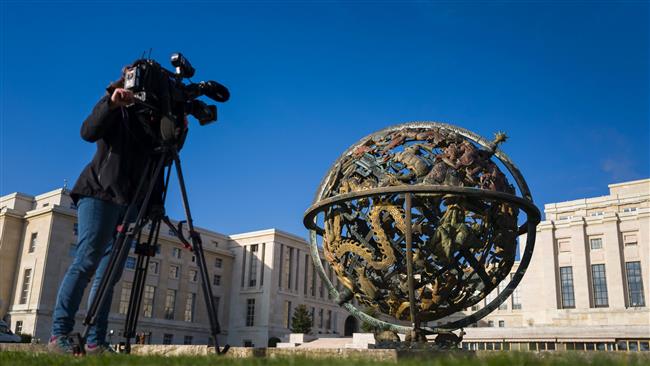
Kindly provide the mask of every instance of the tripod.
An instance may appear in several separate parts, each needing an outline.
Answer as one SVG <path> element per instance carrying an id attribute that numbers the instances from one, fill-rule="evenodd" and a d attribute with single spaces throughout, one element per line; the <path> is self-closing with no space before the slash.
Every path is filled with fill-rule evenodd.
<path id="1" fill-rule="evenodd" d="M 98 310 L 104 306 L 110 306 L 111 299 L 108 295 L 110 289 L 121 276 L 121 269 L 119 264 L 124 263 L 129 253 L 133 239 L 137 237 L 135 249 L 137 260 L 123 335 L 126 341 L 124 351 L 129 354 L 131 350 L 131 339 L 136 336 L 136 329 L 150 258 L 156 254 L 158 237 L 162 220 L 166 223 L 171 230 L 187 248 L 194 252 L 200 273 L 201 284 L 210 324 L 210 330 L 216 354 L 225 354 L 229 348 L 229 344 L 220 349 L 217 339 L 220 330 L 215 303 L 210 283 L 200 234 L 194 230 L 193 222 L 189 207 L 186 189 L 176 145 L 166 144 L 154 150 L 141 177 L 132 201 L 127 208 L 123 221 L 117 228 L 107 270 L 101 280 L 83 323 L 85 327 L 82 335 L 76 335 L 73 339 L 75 353 L 84 353 L 84 345 L 90 327 L 96 324 Z M 183 220 L 175 227 L 163 211 L 173 164 L 175 168 L 180 188 L 189 236 L 191 243 L 183 236 Z M 164 172 L 167 166 L 166 178 L 162 190 L 162 205 L 154 206 L 153 193 Z M 152 222 L 147 240 L 144 244 L 140 242 L 142 231 L 148 221 Z M 136 217 L 134 221 L 129 218 Z"/>

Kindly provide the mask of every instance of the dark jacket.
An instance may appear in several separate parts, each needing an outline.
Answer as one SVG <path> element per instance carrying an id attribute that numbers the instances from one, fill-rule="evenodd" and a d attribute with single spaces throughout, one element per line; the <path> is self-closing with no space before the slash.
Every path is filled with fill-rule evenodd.
<path id="1" fill-rule="evenodd" d="M 152 137 L 147 134 L 135 114 L 128 108 L 122 107 L 111 110 L 109 106 L 110 100 L 109 96 L 103 96 L 81 126 L 81 137 L 88 142 L 96 142 L 97 149 L 92 161 L 84 168 L 71 192 L 71 196 L 76 203 L 81 196 L 88 196 L 122 205 L 128 205 L 132 200 L 141 177 L 145 172 L 146 166 L 154 145 Z"/>

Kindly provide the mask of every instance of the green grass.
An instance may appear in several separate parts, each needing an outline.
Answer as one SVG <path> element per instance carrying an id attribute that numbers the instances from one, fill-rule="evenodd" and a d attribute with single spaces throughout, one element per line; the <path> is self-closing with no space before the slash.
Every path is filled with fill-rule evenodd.
<path id="1" fill-rule="evenodd" d="M 0 353 L 0 366 L 7 366 L 78 366 L 131 365 L 146 366 L 150 365 L 189 366 L 219 365 L 234 366 L 278 366 L 282 365 L 295 366 L 393 366 L 394 362 L 381 362 L 366 360 L 337 358 L 333 359 L 308 359 L 299 357 L 291 358 L 254 358 L 240 359 L 212 356 L 173 356 L 169 357 L 159 356 L 116 355 L 80 357 L 22 352 L 6 351 Z M 457 355 L 449 355 L 425 359 L 414 359 L 400 360 L 398 364 L 402 366 L 475 366 L 528 365 L 533 366 L 560 365 L 565 366 L 588 365 L 650 365 L 650 358 L 648 354 L 600 353 L 575 353 L 571 352 L 563 353 L 528 353 L 508 352 L 483 354 L 475 356 Z"/>

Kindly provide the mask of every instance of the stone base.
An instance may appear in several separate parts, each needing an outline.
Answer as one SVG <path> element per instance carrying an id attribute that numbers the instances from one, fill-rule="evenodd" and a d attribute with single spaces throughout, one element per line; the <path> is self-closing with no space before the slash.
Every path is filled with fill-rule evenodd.
<path id="1" fill-rule="evenodd" d="M 448 355 L 449 351 L 444 352 L 421 349 L 400 350 L 392 349 L 366 349 L 344 348 L 330 348 L 326 349 L 318 348 L 305 349 L 301 348 L 266 348 L 232 347 L 223 357 L 230 358 L 253 358 L 258 357 L 281 358 L 294 357 L 317 358 L 344 358 L 361 359 L 377 361 L 395 361 L 406 358 L 427 358 Z M 132 345 L 132 354 L 143 356 L 149 355 L 168 356 L 200 356 L 215 355 L 214 347 L 195 345 Z M 0 343 L 0 351 L 18 351 L 34 353 L 43 353 L 47 352 L 45 345 L 41 344 L 34 345 L 30 344 L 10 344 Z M 453 351 L 473 356 L 474 352 Z"/>

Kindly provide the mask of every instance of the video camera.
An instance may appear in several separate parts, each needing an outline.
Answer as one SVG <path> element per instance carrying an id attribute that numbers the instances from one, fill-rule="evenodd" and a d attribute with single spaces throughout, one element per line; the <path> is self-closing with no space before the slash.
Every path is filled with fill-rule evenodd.
<path id="1" fill-rule="evenodd" d="M 175 73 L 164 68 L 153 59 L 140 59 L 134 62 L 124 73 L 124 88 L 133 91 L 136 102 L 133 107 L 137 115 L 144 120 L 160 120 L 160 132 L 155 134 L 165 143 L 178 143 L 182 145 L 187 130 L 184 121 L 186 115 L 192 115 L 199 121 L 200 125 L 205 125 L 217 120 L 217 109 L 215 105 L 209 105 L 197 98 L 201 96 L 206 96 L 216 102 L 226 102 L 230 96 L 228 89 L 215 81 L 202 81 L 198 83 L 184 84 L 183 79 L 192 77 L 196 71 L 181 53 L 174 53 L 171 57 L 171 63 L 175 68 Z"/>

